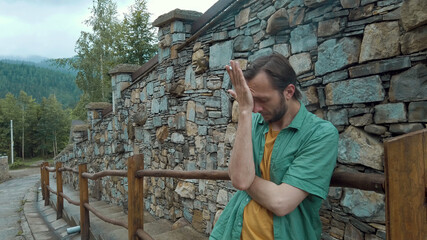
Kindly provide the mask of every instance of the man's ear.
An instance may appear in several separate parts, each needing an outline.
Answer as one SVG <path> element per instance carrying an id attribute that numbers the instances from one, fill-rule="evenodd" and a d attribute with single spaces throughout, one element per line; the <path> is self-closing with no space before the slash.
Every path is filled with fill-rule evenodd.
<path id="1" fill-rule="evenodd" d="M 293 96 L 295 92 L 295 85 L 291 84 L 290 84 L 284 89 L 283 94 L 286 100 L 290 100 Z"/>

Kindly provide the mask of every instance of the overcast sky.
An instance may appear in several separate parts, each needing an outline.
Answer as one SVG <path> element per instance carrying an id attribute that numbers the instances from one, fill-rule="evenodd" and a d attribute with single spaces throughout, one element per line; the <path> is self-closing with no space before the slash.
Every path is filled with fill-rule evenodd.
<path id="1" fill-rule="evenodd" d="M 80 35 L 80 31 L 89 31 L 90 29 L 82 23 L 89 17 L 92 4 L 92 0 L 0 0 L 0 56 L 13 56 L 26 57 L 34 55 L 51 58 L 63 58 L 70 57 L 75 55 L 74 49 L 75 43 Z M 218 0 L 147 0 L 147 7 L 149 12 L 152 13 L 151 22 L 161 15 L 177 8 L 188 10 L 195 10 L 203 13 Z M 123 12 L 127 11 L 128 7 L 134 3 L 134 0 L 112 0 L 117 3 L 119 16 L 123 17 Z"/>

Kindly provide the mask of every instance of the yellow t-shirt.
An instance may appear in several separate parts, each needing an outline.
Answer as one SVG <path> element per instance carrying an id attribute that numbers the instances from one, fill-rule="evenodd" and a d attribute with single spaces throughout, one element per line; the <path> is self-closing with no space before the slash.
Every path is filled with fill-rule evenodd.
<path id="1" fill-rule="evenodd" d="M 242 230 L 241 237 L 242 240 L 263 240 L 274 239 L 273 226 L 273 213 L 257 203 L 255 200 L 251 200 L 244 209 Z M 280 131 L 273 131 L 271 125 L 267 134 L 264 149 L 264 153 L 263 158 L 261 162 L 260 167 L 262 178 L 266 180 L 270 180 L 270 170 L 271 156 L 275 140 Z"/>

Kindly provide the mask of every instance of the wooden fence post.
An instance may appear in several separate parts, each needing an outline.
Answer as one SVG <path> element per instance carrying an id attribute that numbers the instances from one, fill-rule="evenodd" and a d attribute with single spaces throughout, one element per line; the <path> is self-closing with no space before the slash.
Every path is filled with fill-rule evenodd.
<path id="1" fill-rule="evenodd" d="M 134 240 L 139 239 L 136 234 L 136 230 L 143 229 L 144 220 L 143 222 L 144 210 L 143 181 L 143 177 L 139 178 L 136 177 L 136 171 L 144 169 L 144 162 L 142 154 L 138 154 L 133 156 L 128 159 L 128 240 Z"/>
<path id="2" fill-rule="evenodd" d="M 427 129 L 423 129 L 415 132 L 410 133 L 385 141 L 384 145 L 385 149 L 386 196 L 386 227 L 388 240 L 413 239 L 426 239 L 427 233 L 427 191 Z"/>
<path id="3" fill-rule="evenodd" d="M 62 218 L 63 204 L 63 197 L 59 194 L 63 192 L 62 173 L 63 172 L 58 169 L 62 168 L 62 163 L 60 162 L 56 162 L 56 174 L 57 180 L 56 178 L 57 186 L 57 219 L 58 219 Z"/>
<path id="4" fill-rule="evenodd" d="M 79 167 L 79 178 L 80 200 L 80 217 L 81 235 L 81 239 L 84 240 L 89 240 L 89 229 L 90 225 L 89 216 L 89 210 L 85 208 L 84 204 L 89 203 L 88 190 L 88 179 L 83 177 L 82 174 L 87 171 L 87 164 L 80 164 Z"/>
<path id="5" fill-rule="evenodd" d="M 49 172 L 47 168 L 48 166 L 49 168 L 49 163 L 47 162 L 45 162 L 44 165 L 45 168 L 44 169 L 45 186 L 45 204 L 43 205 L 47 206 L 49 205 L 50 193 L 50 192 L 47 187 L 49 186 Z"/>
<path id="6" fill-rule="evenodd" d="M 41 163 L 40 167 L 41 183 L 41 189 L 42 197 L 43 201 L 45 199 L 45 195 L 44 180 L 44 163 L 45 162 Z"/>

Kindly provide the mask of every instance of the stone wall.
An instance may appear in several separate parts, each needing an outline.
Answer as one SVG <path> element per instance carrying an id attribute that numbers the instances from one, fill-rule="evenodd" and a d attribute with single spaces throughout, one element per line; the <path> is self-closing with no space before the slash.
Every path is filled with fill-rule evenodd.
<path id="1" fill-rule="evenodd" d="M 74 143 L 56 159 L 70 166 L 83 162 L 89 163 L 89 171 L 100 171 L 106 169 L 126 169 L 126 159 L 133 154 L 144 153 L 145 169 L 206 170 L 226 169 L 236 131 L 238 106 L 225 91 L 231 87 L 229 78 L 223 69 L 230 59 L 237 59 L 244 70 L 257 57 L 278 52 L 288 57 L 298 76 L 299 86 L 305 96 L 303 102 L 311 112 L 334 123 L 340 133 L 337 167 L 339 171 L 383 173 L 383 141 L 388 138 L 425 128 L 427 121 L 427 21 L 427 1 L 421 0 L 274 0 L 252 0 L 248 1 L 236 1 L 226 9 L 216 14 L 209 28 L 194 32 L 194 21 L 202 21 L 199 13 L 177 10 L 160 17 L 154 23 L 159 29 L 159 53 L 155 59 L 137 71 L 116 69 L 112 71 L 113 101 L 112 111 L 107 111 L 105 106 L 88 106 L 88 125 L 73 130 Z M 215 221 L 235 191 L 229 181 L 188 180 L 157 178 L 145 178 L 145 207 L 155 216 L 175 220 L 184 217 L 199 231 L 209 234 Z M 321 217 L 324 227 L 322 239 L 385 239 L 385 226 L 384 195 L 355 189 L 330 188 L 329 196 L 322 206 Z M 127 179 L 112 177 L 91 183 L 91 194 L 126 208 Z M 76 186 L 76 178 L 68 175 L 67 180 Z"/>
<path id="2" fill-rule="evenodd" d="M 6 156 L 0 156 L 0 182 L 4 181 L 8 179 L 9 179 L 9 174 L 8 157 Z"/>

